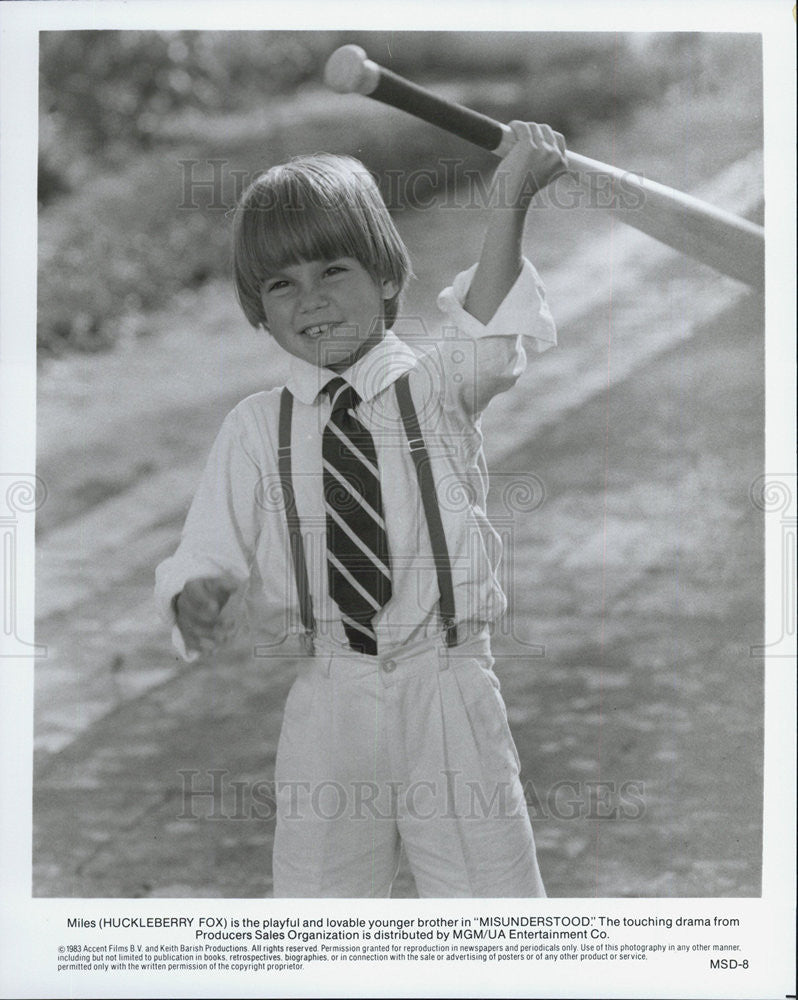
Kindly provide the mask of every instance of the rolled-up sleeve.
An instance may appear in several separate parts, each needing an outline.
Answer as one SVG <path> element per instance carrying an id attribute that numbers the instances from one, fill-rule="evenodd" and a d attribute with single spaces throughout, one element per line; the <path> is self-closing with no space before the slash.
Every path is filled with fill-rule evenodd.
<path id="1" fill-rule="evenodd" d="M 185 522 L 180 543 L 174 555 L 163 561 L 156 569 L 155 599 L 164 621 L 175 624 L 173 601 L 189 580 L 204 577 L 223 577 L 242 586 L 248 583 L 259 528 L 258 505 L 261 472 L 247 444 L 245 428 L 237 411 L 233 410 L 224 421 L 209 455 Z M 188 659 L 179 631 L 175 627 L 172 641 L 182 657 Z"/>
<path id="2" fill-rule="evenodd" d="M 476 415 L 484 409 L 492 397 L 512 387 L 526 367 L 527 352 L 540 353 L 556 345 L 557 341 L 555 324 L 547 303 L 543 284 L 536 270 L 529 260 L 524 259 L 520 274 L 489 322 L 485 325 L 465 310 L 464 304 L 477 264 L 457 275 L 452 285 L 440 293 L 437 304 L 444 314 L 444 334 L 440 347 L 440 354 L 446 374 L 445 389 L 450 406 L 461 408 L 465 414 Z"/>

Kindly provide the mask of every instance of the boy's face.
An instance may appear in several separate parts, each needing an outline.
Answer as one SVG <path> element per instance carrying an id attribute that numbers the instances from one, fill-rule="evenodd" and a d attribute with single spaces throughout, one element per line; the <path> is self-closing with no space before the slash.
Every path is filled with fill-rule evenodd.
<path id="1" fill-rule="evenodd" d="M 355 258 L 341 257 L 332 260 L 315 260 L 287 266 L 266 278 L 262 286 L 261 297 L 270 333 L 286 352 L 318 366 L 342 372 L 383 338 L 384 332 L 382 318 L 383 300 L 392 298 L 399 289 L 392 280 L 377 282 Z"/>

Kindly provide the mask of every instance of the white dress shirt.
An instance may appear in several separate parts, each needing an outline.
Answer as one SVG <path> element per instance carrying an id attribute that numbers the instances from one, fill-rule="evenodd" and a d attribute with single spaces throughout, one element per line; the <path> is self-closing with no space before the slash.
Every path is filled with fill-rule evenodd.
<path id="1" fill-rule="evenodd" d="M 414 350 L 389 330 L 382 341 L 342 374 L 362 398 L 356 416 L 371 432 L 377 450 L 392 571 L 392 597 L 373 620 L 380 652 L 427 638 L 441 630 L 437 579 L 416 473 L 395 396 L 394 381 L 406 372 L 431 461 L 450 557 L 458 623 L 476 630 L 500 617 L 507 605 L 497 577 L 501 542 L 486 518 L 487 478 L 479 416 L 493 396 L 512 387 L 526 366 L 525 348 L 540 352 L 556 344 L 556 332 L 535 267 L 525 260 L 519 277 L 490 321 L 483 325 L 462 307 L 476 266 L 462 273 L 437 298 L 444 317 L 440 336 Z M 179 547 L 156 570 L 156 598 L 164 618 L 174 624 L 173 599 L 191 578 L 226 575 L 240 584 L 229 603 L 232 614 L 247 622 L 259 656 L 291 654 L 302 628 L 277 464 L 278 428 L 281 388 L 249 395 L 228 414 L 214 443 L 185 522 Z M 291 446 L 293 480 L 318 633 L 334 644 L 347 645 L 339 613 L 327 590 L 326 524 L 322 490 L 322 431 L 330 416 L 330 400 L 321 390 L 336 374 L 291 355 L 286 385 L 294 397 Z M 173 629 L 174 645 L 188 659 L 178 628 Z"/>

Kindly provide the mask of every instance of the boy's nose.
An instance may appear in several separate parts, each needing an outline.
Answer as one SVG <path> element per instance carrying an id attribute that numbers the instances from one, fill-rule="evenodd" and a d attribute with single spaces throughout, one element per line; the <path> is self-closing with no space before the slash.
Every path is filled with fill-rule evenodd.
<path id="1" fill-rule="evenodd" d="M 313 283 L 301 289 L 300 300 L 300 307 L 301 311 L 306 313 L 315 311 L 320 308 L 322 308 L 328 304 L 328 298 L 323 288 L 318 284 Z"/>

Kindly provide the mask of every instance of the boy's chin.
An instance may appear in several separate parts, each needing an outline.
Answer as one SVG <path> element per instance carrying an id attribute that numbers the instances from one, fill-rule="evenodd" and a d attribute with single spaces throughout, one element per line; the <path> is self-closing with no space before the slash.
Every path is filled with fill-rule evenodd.
<path id="1" fill-rule="evenodd" d="M 335 343 L 320 345 L 317 363 L 320 366 L 339 373 L 347 369 L 379 343 L 382 338 L 373 338 L 354 344 L 350 343 L 346 345 Z"/>

